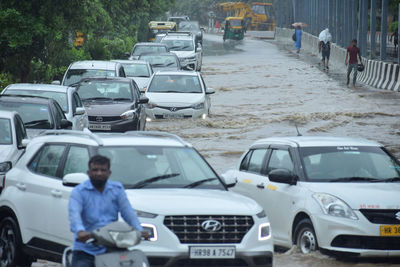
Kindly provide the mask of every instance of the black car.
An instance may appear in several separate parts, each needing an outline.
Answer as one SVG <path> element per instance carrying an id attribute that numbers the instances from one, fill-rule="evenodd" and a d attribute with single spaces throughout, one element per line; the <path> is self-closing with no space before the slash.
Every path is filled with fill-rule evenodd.
<path id="1" fill-rule="evenodd" d="M 133 130 L 144 130 L 146 122 L 145 105 L 149 100 L 145 97 L 140 95 L 139 89 L 137 85 L 132 79 L 117 77 L 103 78 L 88 78 L 81 81 L 77 86 L 77 91 L 87 111 L 89 119 L 89 129 L 93 131 L 114 132 L 123 132 Z"/>
<path id="2" fill-rule="evenodd" d="M 182 68 L 179 59 L 176 54 L 170 52 L 168 53 L 162 53 L 158 54 L 150 53 L 142 54 L 139 58 L 139 60 L 148 61 L 151 66 L 154 72 L 162 70 L 166 70 L 170 71 L 177 70 L 181 70 Z"/>
<path id="3" fill-rule="evenodd" d="M 32 137 L 44 130 L 55 129 L 71 129 L 73 123 L 66 119 L 64 112 L 56 100 L 49 98 L 37 96 L 13 95 L 0 95 L 0 110 L 17 111 L 21 117 L 26 129 L 28 136 Z"/>

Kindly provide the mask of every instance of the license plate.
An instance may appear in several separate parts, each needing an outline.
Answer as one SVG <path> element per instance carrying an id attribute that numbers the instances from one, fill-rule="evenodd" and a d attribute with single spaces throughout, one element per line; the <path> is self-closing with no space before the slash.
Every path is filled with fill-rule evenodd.
<path id="1" fill-rule="evenodd" d="M 189 248 L 190 258 L 193 259 L 214 259 L 229 258 L 231 259 L 235 258 L 235 247 L 229 246 L 214 246 L 216 247 L 210 246 L 192 246 L 190 247 Z"/>
<path id="2" fill-rule="evenodd" d="M 380 235 L 383 236 L 400 236 L 400 225 L 386 225 L 382 226 L 381 224 L 380 229 Z"/>
<path id="3" fill-rule="evenodd" d="M 111 125 L 105 124 L 89 124 L 89 129 L 92 130 L 104 130 L 111 131 Z"/>
<path id="4" fill-rule="evenodd" d="M 164 114 L 163 117 L 165 119 L 177 119 L 184 118 L 184 115 L 182 114 Z"/>

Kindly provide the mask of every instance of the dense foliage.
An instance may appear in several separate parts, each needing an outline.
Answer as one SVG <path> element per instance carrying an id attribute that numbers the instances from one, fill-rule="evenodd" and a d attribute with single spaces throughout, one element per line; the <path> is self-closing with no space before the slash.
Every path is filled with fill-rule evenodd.
<path id="1" fill-rule="evenodd" d="M 222 1 L 214 0 L 176 0 L 176 2 L 172 10 L 173 10 L 172 15 L 180 16 L 185 15 L 189 16 L 191 20 L 196 20 L 200 22 L 201 24 L 206 25 L 208 24 L 208 12 L 212 10 L 212 7 L 217 3 Z"/>
<path id="2" fill-rule="evenodd" d="M 137 40 L 144 37 L 147 31 L 147 23 L 151 20 L 163 15 L 172 5 L 175 0 L 127 0 L 121 1 L 107 0 L 9 0 L 0 2 L 0 90 L 4 85 L 14 82 L 48 82 L 54 79 L 60 79 L 65 70 L 72 61 L 87 59 L 101 59 L 122 58 L 125 51 L 130 51 Z M 79 48 L 73 47 L 73 40 L 77 31 L 84 33 L 84 45 Z"/>

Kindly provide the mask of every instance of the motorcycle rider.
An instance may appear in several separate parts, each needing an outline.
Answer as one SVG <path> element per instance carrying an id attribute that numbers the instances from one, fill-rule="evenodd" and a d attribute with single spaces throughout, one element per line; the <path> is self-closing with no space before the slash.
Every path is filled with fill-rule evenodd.
<path id="1" fill-rule="evenodd" d="M 92 243 L 85 243 L 91 236 L 90 232 L 98 228 L 118 220 L 118 213 L 120 212 L 123 219 L 131 226 L 140 231 L 143 231 L 135 211 L 132 207 L 121 183 L 113 181 L 107 181 L 111 173 L 110 166 L 110 159 L 101 155 L 95 155 L 89 160 L 87 173 L 90 179 L 87 180 L 74 188 L 71 194 L 69 202 L 69 217 L 71 230 L 74 234 L 74 240 L 71 267 L 94 267 L 94 256 L 106 252 L 106 248 Z M 142 236 L 146 238 L 147 232 L 142 232 Z"/>

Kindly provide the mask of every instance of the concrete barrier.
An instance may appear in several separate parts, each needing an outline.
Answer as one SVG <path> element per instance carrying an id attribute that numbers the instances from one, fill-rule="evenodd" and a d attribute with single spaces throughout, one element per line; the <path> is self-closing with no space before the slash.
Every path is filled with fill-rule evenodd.
<path id="1" fill-rule="evenodd" d="M 380 61 L 363 58 L 363 62 L 365 66 L 364 72 L 358 73 L 357 81 L 381 89 L 396 91 L 400 92 L 400 70 L 399 65 Z M 333 43 L 331 45 L 330 64 L 346 73 L 347 69 L 344 65 L 346 53 L 346 49 Z M 317 53 L 318 49 L 318 37 L 305 32 L 303 32 L 302 39 L 302 50 L 312 53 Z M 276 28 L 276 32 L 275 36 L 278 41 L 285 44 L 289 44 L 293 45 L 292 35 L 295 32 L 294 29 L 280 28 Z"/>

